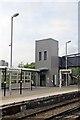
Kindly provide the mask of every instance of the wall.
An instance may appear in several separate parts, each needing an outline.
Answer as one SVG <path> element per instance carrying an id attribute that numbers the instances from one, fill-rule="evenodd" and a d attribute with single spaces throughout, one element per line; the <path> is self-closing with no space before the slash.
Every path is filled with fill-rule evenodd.
<path id="1" fill-rule="evenodd" d="M 36 50 L 35 48 L 35 57 L 36 69 L 43 68 L 48 68 L 48 71 L 44 72 L 46 73 L 46 86 L 53 86 L 52 79 L 53 81 L 53 75 L 56 75 L 56 79 L 58 79 L 58 41 L 55 40 L 51 38 L 48 39 L 38 40 L 37 40 L 35 44 L 36 48 L 35 46 Z M 47 53 L 47 60 L 44 60 L 44 51 L 47 51 L 48 55 Z M 42 54 L 42 60 L 39 61 L 39 52 L 43 53 Z M 39 85 L 39 82 L 38 83 Z"/>
<path id="2" fill-rule="evenodd" d="M 80 54 L 80 0 L 78 3 L 78 51 Z"/>

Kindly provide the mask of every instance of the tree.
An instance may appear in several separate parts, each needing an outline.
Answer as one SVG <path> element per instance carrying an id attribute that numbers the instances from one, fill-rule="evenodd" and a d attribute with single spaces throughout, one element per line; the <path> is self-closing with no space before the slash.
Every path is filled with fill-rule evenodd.
<path id="1" fill-rule="evenodd" d="M 23 68 L 24 66 L 22 61 L 18 66 L 19 68 Z"/>
<path id="2" fill-rule="evenodd" d="M 28 68 L 35 69 L 35 62 L 33 62 L 29 64 L 28 63 L 24 64 L 21 62 L 18 66 L 18 67 L 23 68 Z"/>
<path id="3" fill-rule="evenodd" d="M 29 64 L 27 63 L 25 66 L 24 64 L 24 68 L 28 68 L 35 69 L 35 63 L 33 62 Z"/>
<path id="4" fill-rule="evenodd" d="M 72 70 L 72 77 L 73 83 L 79 84 L 80 80 L 80 67 L 73 67 Z"/>
<path id="5" fill-rule="evenodd" d="M 76 76 L 80 74 L 80 67 L 73 67 L 72 70 L 72 74 Z"/>

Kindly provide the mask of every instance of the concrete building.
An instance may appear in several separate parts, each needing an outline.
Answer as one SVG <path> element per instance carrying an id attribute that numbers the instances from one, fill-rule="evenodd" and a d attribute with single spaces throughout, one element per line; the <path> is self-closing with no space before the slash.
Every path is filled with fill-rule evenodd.
<path id="1" fill-rule="evenodd" d="M 78 3 L 78 51 L 80 54 L 80 0 Z"/>
<path id="2" fill-rule="evenodd" d="M 58 41 L 55 40 L 51 38 L 47 38 L 49 39 L 38 40 L 36 41 L 35 46 L 35 68 L 40 70 L 41 71 L 37 74 L 37 78 L 36 85 L 43 86 L 57 86 L 58 84 L 58 67 L 59 69 L 58 62 Z"/>
<path id="3" fill-rule="evenodd" d="M 8 66 L 8 62 L 7 62 L 4 60 L 0 60 L 0 66 Z"/>

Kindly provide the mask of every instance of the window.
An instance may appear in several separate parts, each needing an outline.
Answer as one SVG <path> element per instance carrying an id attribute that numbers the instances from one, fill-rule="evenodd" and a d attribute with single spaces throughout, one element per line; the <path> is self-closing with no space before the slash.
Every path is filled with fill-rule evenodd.
<path id="1" fill-rule="evenodd" d="M 42 58 L 42 54 L 43 53 L 39 52 L 39 62 Z"/>
<path id="2" fill-rule="evenodd" d="M 47 60 L 47 51 L 44 51 L 44 60 Z"/>

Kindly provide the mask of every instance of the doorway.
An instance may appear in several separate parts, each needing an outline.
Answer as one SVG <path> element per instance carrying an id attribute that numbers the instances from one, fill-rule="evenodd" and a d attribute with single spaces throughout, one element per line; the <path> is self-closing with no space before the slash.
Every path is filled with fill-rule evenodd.
<path id="1" fill-rule="evenodd" d="M 40 86 L 46 86 L 46 75 L 45 74 L 41 74 L 40 77 Z"/>

